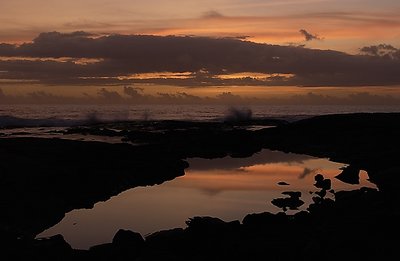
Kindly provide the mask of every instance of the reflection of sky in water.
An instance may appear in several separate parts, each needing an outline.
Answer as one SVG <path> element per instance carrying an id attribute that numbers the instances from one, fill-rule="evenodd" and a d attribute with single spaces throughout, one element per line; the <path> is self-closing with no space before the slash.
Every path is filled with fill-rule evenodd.
<path id="1" fill-rule="evenodd" d="M 242 220 L 246 214 L 266 211 L 275 212 L 280 211 L 270 203 L 273 198 L 282 197 L 281 192 L 286 191 L 302 191 L 302 198 L 306 203 L 302 209 L 306 209 L 311 200 L 311 196 L 309 192 L 318 190 L 313 186 L 315 173 L 321 173 L 326 178 L 331 178 L 334 190 L 346 190 L 355 189 L 361 186 L 373 186 L 366 180 L 367 176 L 365 172 L 361 172 L 361 184 L 356 186 L 347 184 L 333 178 L 341 172 L 340 168 L 345 165 L 303 155 L 282 153 L 276 151 L 264 150 L 248 158 L 225 158 L 209 160 L 205 159 L 189 159 L 190 168 L 186 171 L 186 175 L 158 186 L 146 187 L 140 187 L 128 190 L 105 202 L 97 203 L 92 210 L 75 210 L 69 213 L 60 223 L 41 234 L 40 236 L 49 236 L 59 233 L 63 234 L 66 240 L 75 248 L 86 248 L 93 245 L 107 242 L 111 242 L 113 235 L 121 228 L 137 231 L 145 235 L 159 230 L 177 227 L 185 227 L 185 220 L 194 216 L 211 216 L 218 217 L 226 221 L 235 220 Z M 280 186 L 276 184 L 281 181 L 287 182 L 290 186 Z"/>

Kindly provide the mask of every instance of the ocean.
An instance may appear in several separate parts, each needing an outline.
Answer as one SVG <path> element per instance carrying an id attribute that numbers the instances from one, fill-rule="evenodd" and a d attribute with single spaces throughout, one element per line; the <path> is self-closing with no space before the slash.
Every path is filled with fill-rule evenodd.
<path id="1" fill-rule="evenodd" d="M 232 113 L 243 112 L 249 113 L 252 118 L 276 118 L 291 121 L 318 115 L 369 112 L 400 112 L 400 105 L 396 106 L 373 106 L 369 105 L 363 106 L 336 106 L 332 105 L 320 106 L 308 106 L 300 105 L 278 106 L 263 105 L 245 106 L 211 105 L 132 105 L 128 106 L 124 105 L 0 105 L 0 127 L 35 127 L 39 126 L 56 127 L 64 127 L 88 124 L 98 122 L 123 121 L 146 120 L 174 120 L 207 121 L 220 121 L 232 116 Z"/>

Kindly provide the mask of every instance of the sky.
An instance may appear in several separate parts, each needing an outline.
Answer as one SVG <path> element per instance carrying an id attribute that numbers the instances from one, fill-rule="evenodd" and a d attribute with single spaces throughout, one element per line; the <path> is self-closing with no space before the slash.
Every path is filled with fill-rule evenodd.
<path id="1" fill-rule="evenodd" d="M 73 0 L 69 1 L 51 0 L 1 0 L 0 8 L 0 102 L 23 100 L 24 96 L 40 95 L 86 97 L 91 95 L 97 97 L 104 95 L 104 90 L 129 98 L 124 87 L 128 86 L 136 90 L 141 96 L 150 95 L 155 97 L 160 93 L 183 93 L 200 97 L 221 95 L 220 90 L 236 95 L 237 93 L 256 96 L 268 96 L 272 90 L 278 90 L 280 95 L 289 94 L 287 86 L 295 86 L 301 95 L 315 94 L 330 96 L 348 86 L 346 96 L 361 93 L 386 97 L 390 87 L 390 97 L 398 95 L 395 87 L 400 84 L 400 1 L 396 0 L 215 0 L 192 1 L 188 0 L 151 0 L 143 1 L 121 0 Z M 325 87 L 331 91 L 327 94 L 311 87 Z"/>

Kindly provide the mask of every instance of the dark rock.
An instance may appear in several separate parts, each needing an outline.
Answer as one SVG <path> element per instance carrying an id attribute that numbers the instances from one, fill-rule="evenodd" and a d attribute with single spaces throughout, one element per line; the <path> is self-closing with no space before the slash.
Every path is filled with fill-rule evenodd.
<path id="1" fill-rule="evenodd" d="M 368 171 L 368 175 L 370 176 L 370 181 L 374 183 L 378 186 L 380 190 L 386 193 L 390 194 L 390 197 L 400 199 L 400 193 L 398 193 L 400 185 L 400 166 L 383 166 L 385 167 L 380 167 L 376 169 Z"/>
<path id="2" fill-rule="evenodd" d="M 258 229 L 268 227 L 285 224 L 287 220 L 287 216 L 286 215 L 284 216 L 273 214 L 269 212 L 262 212 L 264 213 L 259 213 L 249 214 L 245 216 L 242 222 L 244 226 L 247 226 L 252 227 Z"/>
<path id="3" fill-rule="evenodd" d="M 298 221 L 302 222 L 307 221 L 309 221 L 310 217 L 310 213 L 306 211 L 300 211 L 294 214 L 294 216 L 295 220 Z"/>
<path id="4" fill-rule="evenodd" d="M 117 252 L 114 245 L 110 243 L 106 243 L 104 244 L 93 246 L 91 247 L 88 252 L 90 259 L 95 260 L 115 260 Z"/>
<path id="5" fill-rule="evenodd" d="M 400 168 L 400 162 L 398 159 L 400 144 L 400 113 L 356 113 L 354 114 L 344 114 L 319 116 L 302 120 L 273 128 L 265 129 L 257 131 L 264 141 L 264 147 L 274 149 L 297 153 L 301 153 L 318 157 L 327 157 L 334 161 L 341 162 L 348 164 L 352 167 L 345 171 L 351 170 L 352 174 L 347 174 L 340 178 L 352 183 L 356 182 L 357 178 L 355 173 L 357 169 L 362 169 L 368 172 L 370 180 L 376 184 L 380 190 L 396 195 L 400 187 L 400 176 L 389 170 Z M 385 182 L 386 178 L 380 179 L 381 173 L 390 173 L 388 176 L 392 180 L 390 183 Z"/>
<path id="6" fill-rule="evenodd" d="M 327 193 L 326 194 L 326 190 L 322 189 L 321 191 L 318 191 L 314 193 L 317 194 L 319 197 L 324 198 L 325 197 Z"/>
<path id="7" fill-rule="evenodd" d="M 110 252 L 113 247 L 112 243 L 103 243 L 105 244 L 96 245 L 89 248 L 89 251 L 99 253 L 103 252 L 105 253 Z"/>
<path id="8" fill-rule="evenodd" d="M 145 247 L 145 242 L 140 234 L 132 231 L 120 229 L 116 234 L 113 239 L 112 243 L 108 243 L 94 246 L 89 249 L 89 258 L 96 260 L 129 260 L 134 259 L 141 255 Z"/>
<path id="9" fill-rule="evenodd" d="M 287 195 L 291 197 L 292 198 L 300 198 L 302 194 L 301 192 L 285 191 L 287 192 L 282 192 L 283 195 Z"/>
<path id="10" fill-rule="evenodd" d="M 287 183 L 282 181 L 283 182 L 278 182 L 277 184 L 281 186 L 286 186 L 291 185 Z"/>
<path id="11" fill-rule="evenodd" d="M 398 159 L 400 144 L 400 114 L 356 114 L 322 116 L 274 128 L 251 132 L 238 130 L 231 126 L 200 124 L 201 128 L 191 124 L 163 123 L 165 128 L 175 126 L 173 130 L 160 132 L 150 135 L 146 130 L 137 141 L 149 141 L 149 145 L 136 147 L 93 143 L 35 139 L 0 139 L 1 200 L 0 230 L 8 231 L 0 235 L 2 250 L 17 256 L 17 260 L 233 260 L 258 260 L 268 258 L 272 260 L 337 260 L 344 257 L 355 260 L 369 260 L 392 259 L 398 254 L 398 237 L 400 214 L 398 200 L 400 184 L 400 163 Z M 186 164 L 179 159 L 192 155 L 209 157 L 231 155 L 246 155 L 265 147 L 323 157 L 328 157 L 337 162 L 343 162 L 367 171 L 371 181 L 377 184 L 379 191 L 365 188 L 348 192 L 335 192 L 335 201 L 325 197 L 331 186 L 330 181 L 317 174 L 315 186 L 322 190 L 315 193 L 315 203 L 310 205 L 307 212 L 300 212 L 294 215 L 264 213 L 247 215 L 243 220 L 243 226 L 238 221 L 225 222 L 217 218 L 205 217 L 194 217 L 187 222 L 189 228 L 157 233 L 147 239 L 142 250 L 132 247 L 134 235 L 125 232 L 115 237 L 115 242 L 93 247 L 88 251 L 73 251 L 60 236 L 39 240 L 33 240 L 35 234 L 60 220 L 66 212 L 74 208 L 90 206 L 132 186 L 157 183 L 181 174 Z M 276 204 L 282 208 L 294 208 L 301 203 L 299 192 L 286 192 L 287 198 L 277 199 Z M 123 132 L 132 141 L 135 133 Z M 191 130 L 177 130 L 177 127 Z"/>
<path id="12" fill-rule="evenodd" d="M 347 166 L 348 167 L 343 168 L 341 173 L 334 178 L 336 178 L 341 181 L 350 184 L 359 184 L 359 175 L 360 169 L 357 168 L 351 165 Z"/>
<path id="13" fill-rule="evenodd" d="M 104 201 L 117 194 L 132 187 L 159 184 L 183 175 L 188 163 L 171 154 L 159 154 L 156 148 L 132 146 L 127 144 L 110 144 L 98 142 L 87 142 L 57 139 L 21 138 L 13 139 L 0 139 L 0 167 L 1 171 L 0 194 L 2 210 L 0 217 L 0 229 L 5 228 L 19 235 L 33 238 L 39 233 L 59 222 L 66 213 L 74 209 L 85 208 L 91 208 L 97 201 Z"/>
<path id="14" fill-rule="evenodd" d="M 34 241 L 34 245 L 38 247 L 38 248 L 47 249 L 54 251 L 64 252 L 68 252 L 72 250 L 71 246 L 65 241 L 63 236 L 59 234 L 46 238 L 41 238 L 37 240 Z"/>
<path id="15" fill-rule="evenodd" d="M 112 244 L 116 246 L 130 247 L 140 249 L 144 246 L 145 242 L 143 238 L 140 233 L 132 232 L 134 231 L 120 229 L 115 235 L 112 241 Z"/>
<path id="16" fill-rule="evenodd" d="M 301 192 L 284 192 L 281 194 L 285 195 L 289 195 L 291 197 L 287 198 L 280 198 L 274 199 L 270 202 L 274 205 L 280 208 L 281 208 L 286 212 L 288 208 L 291 210 L 296 210 L 305 203 L 303 202 L 305 201 L 300 200 L 301 194 Z"/>
<path id="17" fill-rule="evenodd" d="M 30 258 L 34 260 L 34 259 L 57 260 L 68 260 L 72 258 L 74 252 L 70 245 L 65 241 L 62 235 L 57 235 L 47 238 L 43 238 L 31 241 L 27 240 L 21 240 L 19 247 L 24 253 L 24 255 L 29 255 Z"/>
<path id="18" fill-rule="evenodd" d="M 164 241 L 164 240 L 168 241 L 171 239 L 183 237 L 184 233 L 184 230 L 181 228 L 174 228 L 176 229 L 165 230 L 156 232 L 151 234 L 146 237 L 146 242 L 159 241 Z"/>
<path id="19" fill-rule="evenodd" d="M 315 182 L 314 186 L 321 189 L 325 191 L 331 189 L 331 180 L 329 179 L 325 179 L 322 174 L 317 174 L 315 177 L 316 184 Z"/>
<path id="20" fill-rule="evenodd" d="M 186 231 L 198 233 L 206 233 L 217 234 L 222 232 L 226 232 L 237 228 L 240 226 L 240 222 L 236 220 L 230 222 L 226 222 L 218 218 L 210 217 L 197 217 L 199 216 L 191 218 L 186 222 L 187 226 Z"/>
<path id="21" fill-rule="evenodd" d="M 146 237 L 146 244 L 148 249 L 152 249 L 152 253 L 159 252 L 161 257 L 166 255 L 166 253 L 175 252 L 182 252 L 182 250 L 188 242 L 188 238 L 185 233 L 185 231 L 181 228 L 176 228 L 174 229 L 161 231 L 153 233 Z"/>

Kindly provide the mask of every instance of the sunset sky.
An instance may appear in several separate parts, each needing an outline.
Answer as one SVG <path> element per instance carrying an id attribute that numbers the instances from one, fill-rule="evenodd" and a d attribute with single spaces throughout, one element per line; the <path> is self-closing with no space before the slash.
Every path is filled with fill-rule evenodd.
<path id="1" fill-rule="evenodd" d="M 53 0 L 1 0 L 0 5 L 0 100 L 9 101 L 32 98 L 32 94 L 50 99 L 65 97 L 92 97 L 119 95 L 123 97 L 141 99 L 145 96 L 153 98 L 159 93 L 182 94 L 213 97 L 224 92 L 236 95 L 270 97 L 272 92 L 282 95 L 306 95 L 310 93 L 329 96 L 362 94 L 390 97 L 399 96 L 397 89 L 400 84 L 400 3 L 396 0 L 213 0 L 191 1 L 175 0 L 152 0 L 142 1 L 120 0 L 73 0 L 69 1 Z"/>

